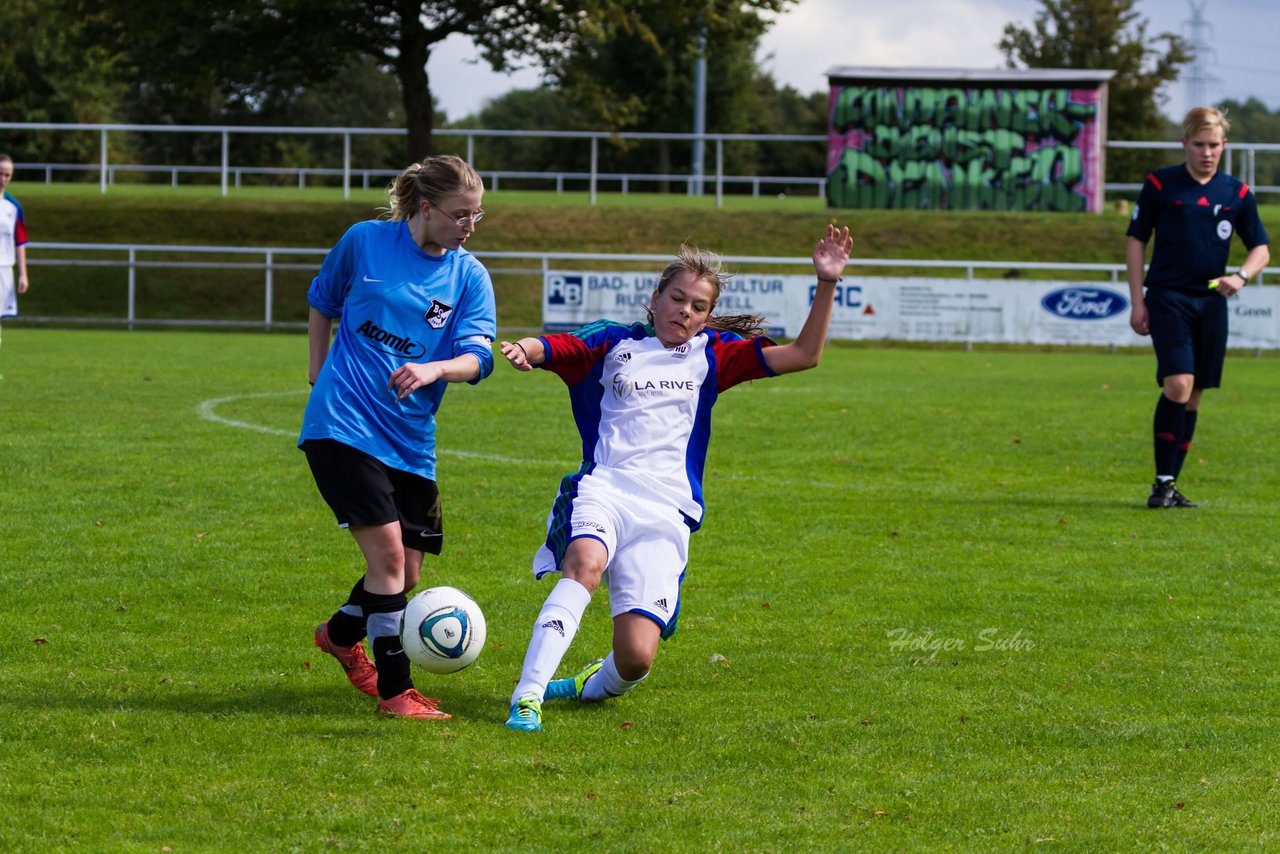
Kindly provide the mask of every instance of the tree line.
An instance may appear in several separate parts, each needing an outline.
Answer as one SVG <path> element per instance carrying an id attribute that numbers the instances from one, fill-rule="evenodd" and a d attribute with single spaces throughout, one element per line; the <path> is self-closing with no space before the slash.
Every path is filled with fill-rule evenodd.
<path id="1" fill-rule="evenodd" d="M 0 57 L 0 120 L 21 122 L 404 127 L 406 136 L 353 137 L 353 162 L 363 167 L 394 170 L 429 153 L 459 149 L 458 139 L 433 136 L 437 128 L 691 132 L 694 64 L 705 44 L 708 133 L 821 134 L 827 130 L 828 94 L 779 85 L 756 61 L 770 19 L 788 12 L 791 0 L 383 0 L 5 0 L 5 23 L 11 37 Z M 1108 125 L 1112 139 L 1169 139 L 1171 126 L 1161 112 L 1161 91 L 1191 58 L 1189 45 L 1177 34 L 1151 34 L 1132 0 L 1044 0 L 1031 26 L 1007 25 L 998 46 L 1010 67 L 1111 68 L 1117 72 L 1110 86 Z M 435 46 L 456 33 L 473 39 L 484 61 L 499 71 L 527 63 L 542 70 L 543 85 L 502 95 L 451 121 L 436 108 L 426 62 Z M 476 143 L 476 161 L 512 171 L 586 171 L 590 147 L 558 140 L 480 138 Z M 265 166 L 316 167 L 340 163 L 342 142 L 336 138 L 244 134 L 232 136 L 232 162 Z M 212 134 L 112 134 L 113 163 L 218 163 L 221 141 Z M 826 171 L 823 147 L 781 143 L 733 143 L 724 148 L 728 174 L 817 176 Z M 615 140 L 599 148 L 601 171 L 687 173 L 691 143 Z M 97 156 L 97 135 L 32 131 L 6 134 L 3 144 L 20 161 L 93 162 Z M 1280 132 L 1280 119 L 1254 100 L 1231 107 L 1235 138 L 1271 142 Z M 1122 162 L 1128 151 L 1111 159 L 1126 173 L 1138 167 Z"/>

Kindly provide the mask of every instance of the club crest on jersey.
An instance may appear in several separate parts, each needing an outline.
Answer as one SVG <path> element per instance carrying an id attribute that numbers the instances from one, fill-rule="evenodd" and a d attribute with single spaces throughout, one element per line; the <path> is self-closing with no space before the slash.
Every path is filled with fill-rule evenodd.
<path id="1" fill-rule="evenodd" d="M 453 307 L 433 298 L 431 302 L 430 306 L 424 314 L 424 320 L 434 329 L 440 329 L 444 326 L 453 310 Z"/>
<path id="2" fill-rule="evenodd" d="M 626 374 L 619 372 L 614 375 L 612 379 L 612 386 L 615 399 L 624 400 L 631 396 L 635 390 L 634 384 Z"/>
<path id="3" fill-rule="evenodd" d="M 688 342 L 678 345 L 671 349 L 671 357 L 677 359 L 683 359 L 688 356 L 690 349 L 690 344 Z"/>
<path id="4" fill-rule="evenodd" d="M 1220 239 L 1225 241 L 1230 239 L 1233 230 L 1231 222 L 1227 220 L 1223 220 L 1218 223 L 1217 228 L 1217 233 Z"/>

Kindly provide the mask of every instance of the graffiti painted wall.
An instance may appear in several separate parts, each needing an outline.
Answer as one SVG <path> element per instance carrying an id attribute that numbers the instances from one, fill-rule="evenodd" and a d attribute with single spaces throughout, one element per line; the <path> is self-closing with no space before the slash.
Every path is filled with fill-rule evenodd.
<path id="1" fill-rule="evenodd" d="M 831 81 L 828 168 L 828 202 L 831 207 L 917 209 L 981 209 L 1041 211 L 1098 211 L 1101 206 L 1102 163 L 1105 90 L 1093 85 L 1075 88 L 1059 86 L 895 84 Z"/>

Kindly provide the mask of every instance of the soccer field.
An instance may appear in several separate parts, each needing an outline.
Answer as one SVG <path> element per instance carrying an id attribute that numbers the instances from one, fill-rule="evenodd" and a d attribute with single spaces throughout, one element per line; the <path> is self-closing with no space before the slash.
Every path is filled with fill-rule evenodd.
<path id="1" fill-rule="evenodd" d="M 418 687 L 455 716 L 445 723 L 380 719 L 310 639 L 359 574 L 358 552 L 319 498 L 295 438 L 306 393 L 306 339 L 300 335 L 52 330 L 6 327 L 0 357 L 0 664 L 0 851 L 556 850 L 1241 850 L 1280 846 L 1280 780 L 1272 757 L 1280 737 L 1275 616 L 1280 612 L 1275 358 L 1230 357 L 1222 390 L 1210 393 L 1181 485 L 1201 510 L 1147 511 L 1154 360 L 1150 355 L 832 346 L 818 370 L 730 390 L 718 404 L 706 482 L 707 526 L 694 536 L 678 634 L 663 645 L 650 679 L 623 699 L 598 706 L 548 703 L 540 736 L 502 727 L 532 622 L 550 586 L 528 571 L 559 477 L 577 463 L 577 441 L 562 384 L 544 371 L 522 376 L 501 363 L 485 383 L 448 390 L 439 425 L 445 554 L 424 566 L 423 585 L 452 584 L 475 596 L 488 618 L 488 645 L 476 665 L 451 676 L 416 675 Z M 563 665 L 566 673 L 606 652 L 610 626 L 602 589 Z"/>

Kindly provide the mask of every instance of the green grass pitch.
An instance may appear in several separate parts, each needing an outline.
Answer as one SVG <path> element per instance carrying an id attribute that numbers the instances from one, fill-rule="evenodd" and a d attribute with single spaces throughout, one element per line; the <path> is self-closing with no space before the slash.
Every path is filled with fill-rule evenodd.
<path id="1" fill-rule="evenodd" d="M 718 404 L 706 485 L 708 524 L 694 537 L 679 633 L 662 648 L 650 679 L 622 700 L 592 707 L 548 703 L 542 735 L 513 734 L 502 726 L 531 625 L 548 587 L 528 571 L 558 479 L 577 459 L 565 390 L 552 375 L 499 369 L 482 385 L 449 390 L 438 426 L 447 535 L 443 557 L 426 562 L 423 583 L 461 586 L 482 604 L 489 624 L 488 648 L 469 670 L 417 682 L 455 716 L 446 723 L 382 720 L 310 641 L 314 625 L 335 608 L 359 571 L 358 552 L 319 499 L 294 439 L 305 397 L 306 340 L 300 336 L 5 328 L 0 363 L 0 793 L 0 851 L 657 850 L 1262 850 L 1280 846 L 1280 782 L 1272 756 L 1280 737 L 1275 616 L 1280 609 L 1274 358 L 1231 357 L 1223 389 L 1209 394 L 1182 486 L 1199 511 L 1146 511 L 1154 364 L 1151 355 L 831 346 L 818 370 L 734 389 Z M 561 671 L 569 672 L 607 650 L 609 624 L 601 591 Z"/>

